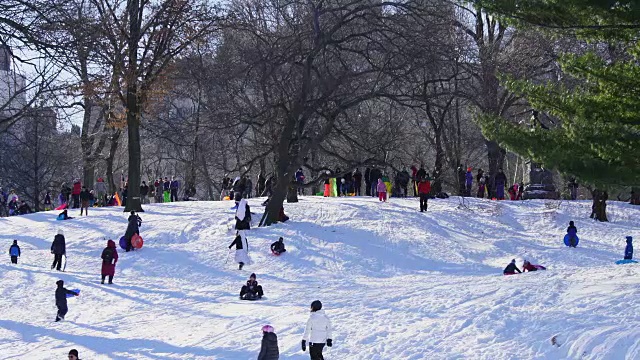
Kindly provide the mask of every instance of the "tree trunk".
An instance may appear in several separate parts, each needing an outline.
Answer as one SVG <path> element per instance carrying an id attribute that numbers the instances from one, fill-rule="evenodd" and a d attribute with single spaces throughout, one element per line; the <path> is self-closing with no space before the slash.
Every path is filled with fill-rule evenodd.
<path id="1" fill-rule="evenodd" d="M 106 159 L 106 173 L 107 181 L 109 188 L 109 195 L 113 195 L 117 191 L 117 187 L 115 182 L 113 173 L 114 171 L 114 162 L 117 149 L 119 143 L 119 139 L 121 135 L 121 130 L 115 130 L 110 139 L 110 147 L 109 154 Z"/>
<path id="2" fill-rule="evenodd" d="M 289 184 L 281 179 L 280 178 L 272 189 L 272 195 L 265 209 L 265 213 L 262 218 L 260 226 L 269 226 L 273 224 L 278 222 L 279 218 L 280 211 L 282 208 L 285 199 L 287 195 Z"/>
<path id="3" fill-rule="evenodd" d="M 442 140 L 442 126 L 440 126 L 435 134 L 436 155 L 435 157 L 434 170 L 433 174 L 434 178 L 432 189 L 432 194 L 439 194 L 442 190 L 442 182 L 441 177 L 445 156 L 445 151 L 443 147 Z"/>
<path id="4" fill-rule="evenodd" d="M 630 204 L 635 205 L 640 205 L 640 187 L 633 187 L 632 190 L 631 195 Z"/>
<path id="5" fill-rule="evenodd" d="M 591 217 L 599 221 L 604 222 L 608 222 L 606 211 L 606 202 L 608 199 L 608 195 L 607 191 L 602 191 L 598 189 L 595 189 L 592 194 L 593 196 L 592 212 Z"/>

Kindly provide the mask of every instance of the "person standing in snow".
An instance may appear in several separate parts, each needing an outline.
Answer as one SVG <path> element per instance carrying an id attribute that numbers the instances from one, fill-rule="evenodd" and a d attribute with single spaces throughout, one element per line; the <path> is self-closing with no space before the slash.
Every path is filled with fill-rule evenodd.
<path id="1" fill-rule="evenodd" d="M 370 172 L 371 195 L 370 196 L 375 197 L 379 196 L 377 190 L 378 186 L 378 182 L 382 177 L 382 171 L 376 167 L 373 167 Z M 386 187 L 385 190 L 386 192 Z"/>
<path id="2" fill-rule="evenodd" d="M 507 179 L 502 169 L 499 169 L 497 174 L 496 175 L 494 180 L 495 188 L 495 193 L 498 200 L 504 200 L 505 196 L 504 192 Z"/>
<path id="3" fill-rule="evenodd" d="M 431 184 L 426 178 L 422 178 L 418 184 L 418 189 L 420 200 L 420 211 L 422 212 L 427 211 L 428 203 L 428 199 L 430 195 L 431 189 Z"/>
<path id="4" fill-rule="evenodd" d="M 377 194 L 378 192 L 379 201 L 384 202 L 386 202 L 387 198 L 387 189 L 385 184 L 382 179 L 383 178 L 379 178 L 378 181 L 376 188 Z"/>
<path id="5" fill-rule="evenodd" d="M 88 209 L 90 202 L 91 198 L 91 194 L 87 188 L 83 187 L 81 192 L 80 195 L 81 207 L 81 211 L 80 216 L 82 216 L 84 210 L 85 216 L 88 216 Z"/>
<path id="6" fill-rule="evenodd" d="M 632 242 L 633 238 L 631 236 L 627 236 L 626 239 L 626 244 L 627 244 L 625 249 L 624 258 L 626 260 L 632 260 L 633 258 L 633 247 Z"/>
<path id="7" fill-rule="evenodd" d="M 307 323 L 301 344 L 302 352 L 306 351 L 307 343 L 309 344 L 310 360 L 324 360 L 323 354 L 322 354 L 324 346 L 332 347 L 332 324 L 322 308 L 322 303 L 318 300 L 316 300 L 311 303 L 311 313 Z"/>
<path id="8" fill-rule="evenodd" d="M 107 189 L 106 184 L 103 179 L 104 178 L 98 178 L 97 182 L 94 185 L 94 189 L 96 197 L 97 204 L 102 207 L 106 206 L 105 199 L 107 193 Z"/>
<path id="9" fill-rule="evenodd" d="M 17 264 L 18 263 L 18 259 L 21 255 L 20 247 L 18 245 L 17 240 L 14 240 L 12 245 L 10 246 L 9 253 L 11 259 L 11 263 L 13 264 Z"/>
<path id="10" fill-rule="evenodd" d="M 67 294 L 71 295 L 78 296 L 78 293 L 69 290 L 64 287 L 64 281 L 59 279 L 56 283 L 57 287 L 55 294 L 56 305 L 58 310 L 56 317 L 56 322 L 63 320 L 68 311 L 67 300 Z"/>
<path id="11" fill-rule="evenodd" d="M 249 279 L 243 287 L 241 288 L 240 297 L 241 300 L 250 299 L 261 299 L 264 295 L 263 289 L 261 285 L 259 285 L 256 279 L 256 274 L 252 273 Z"/>
<path id="12" fill-rule="evenodd" d="M 353 183 L 355 196 L 361 196 L 361 189 L 363 176 L 359 169 L 356 169 L 353 174 L 352 179 L 353 177 Z"/>
<path id="13" fill-rule="evenodd" d="M 473 179 L 472 168 L 470 167 L 468 167 L 465 176 L 465 187 L 466 185 L 465 194 L 467 196 L 471 196 L 472 183 Z"/>
<path id="14" fill-rule="evenodd" d="M 407 170 L 401 170 L 397 175 L 396 180 L 397 178 L 397 183 L 401 191 L 401 196 L 406 198 L 408 195 L 408 186 L 411 178 Z"/>
<path id="15" fill-rule="evenodd" d="M 147 204 L 149 203 L 148 199 L 149 191 L 149 187 L 144 180 L 143 182 L 142 180 L 142 184 L 140 187 L 140 192 L 141 204 Z"/>
<path id="16" fill-rule="evenodd" d="M 101 275 L 101 284 L 104 284 L 105 279 L 108 275 L 108 284 L 112 284 L 115 273 L 115 269 L 118 259 L 118 255 L 115 243 L 114 241 L 110 239 L 107 244 L 107 246 L 103 251 L 101 255 L 102 262 Z"/>
<path id="17" fill-rule="evenodd" d="M 59 229 L 57 234 L 55 235 L 54 240 L 51 246 L 51 253 L 54 254 L 54 260 L 51 266 L 51 270 L 55 267 L 57 271 L 61 271 L 62 261 L 62 256 L 66 254 L 66 247 L 64 233 L 62 229 Z"/>
<path id="18" fill-rule="evenodd" d="M 367 196 L 371 196 L 371 180 L 370 176 L 371 170 L 368 166 L 365 170 L 364 174 L 365 188 L 365 195 Z"/>
<path id="19" fill-rule="evenodd" d="M 134 235 L 139 235 L 139 227 L 141 224 L 141 218 L 137 215 L 132 210 L 128 219 L 128 225 L 124 236 L 126 241 L 126 247 L 125 251 L 128 252 L 133 249 L 132 245 L 131 240 Z"/>
<path id="20" fill-rule="evenodd" d="M 512 275 L 516 273 L 521 273 L 521 272 L 516 265 L 516 261 L 514 258 L 506 267 L 503 272 L 504 275 Z"/>
<path id="21" fill-rule="evenodd" d="M 82 186 L 80 181 L 81 180 L 77 179 L 74 181 L 72 193 L 73 201 L 73 208 L 76 209 L 80 207 L 80 194 L 82 190 Z"/>
<path id="22" fill-rule="evenodd" d="M 575 221 L 570 221 L 567 229 L 567 233 L 569 236 L 569 246 L 572 247 L 576 247 L 577 245 L 577 227 L 575 227 L 574 222 Z"/>
<path id="23" fill-rule="evenodd" d="M 178 202 L 178 196 L 179 184 L 178 180 L 173 177 L 172 178 L 170 185 L 170 201 L 173 202 Z"/>
<path id="24" fill-rule="evenodd" d="M 263 336 L 261 345 L 261 349 L 257 360 L 279 360 L 279 353 L 278 340 L 276 335 L 274 332 L 274 328 L 270 325 L 266 325 L 262 327 Z"/>
<path id="25" fill-rule="evenodd" d="M 577 192 L 579 185 L 576 180 L 576 179 L 572 177 L 569 181 L 567 185 L 570 193 L 570 199 L 572 200 L 576 200 L 577 198 Z"/>
<path id="26" fill-rule="evenodd" d="M 476 178 L 478 185 L 477 197 L 480 198 L 484 198 L 484 197 L 486 190 L 486 181 L 485 177 L 484 172 L 482 169 L 478 169 L 478 172 Z"/>
<path id="27" fill-rule="evenodd" d="M 43 205 L 44 203 L 44 211 L 49 211 L 53 209 L 51 196 L 49 190 L 47 190 L 45 195 Z"/>
<path id="28" fill-rule="evenodd" d="M 235 262 L 239 263 L 239 270 L 241 270 L 245 264 L 250 264 L 251 261 L 248 254 L 248 243 L 247 238 L 242 236 L 239 231 L 238 232 L 233 242 L 228 247 L 230 250 L 234 246 L 236 247 L 235 258 L 234 256 Z"/>
<path id="29" fill-rule="evenodd" d="M 296 172 L 295 175 L 295 180 L 298 186 L 298 195 L 304 195 L 304 186 L 303 188 L 305 178 L 302 167 L 301 169 L 300 167 Z"/>

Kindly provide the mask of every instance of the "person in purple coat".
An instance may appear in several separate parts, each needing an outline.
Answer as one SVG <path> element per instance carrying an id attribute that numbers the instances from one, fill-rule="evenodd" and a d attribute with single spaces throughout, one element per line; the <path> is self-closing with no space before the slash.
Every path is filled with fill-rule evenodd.
<path id="1" fill-rule="evenodd" d="M 472 168 L 470 167 L 468 167 L 465 175 L 466 195 L 467 196 L 471 196 L 471 191 L 473 179 Z"/>

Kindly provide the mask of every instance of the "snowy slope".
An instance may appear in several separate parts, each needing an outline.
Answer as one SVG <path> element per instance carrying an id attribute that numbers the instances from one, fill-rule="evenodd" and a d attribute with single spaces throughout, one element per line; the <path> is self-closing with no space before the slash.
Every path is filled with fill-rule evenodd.
<path id="1" fill-rule="evenodd" d="M 458 198 L 431 201 L 428 213 L 419 213 L 416 199 L 395 200 L 383 205 L 371 198 L 328 199 L 305 197 L 299 203 L 284 205 L 291 222 L 249 232 L 248 236 L 254 264 L 239 272 L 227 248 L 233 237 L 231 202 L 196 202 L 146 206 L 141 231 L 145 244 L 144 250 L 128 254 L 121 251 L 113 286 L 100 285 L 100 254 L 108 238 L 118 239 L 126 230 L 126 215 L 116 209 L 91 209 L 90 217 L 59 222 L 51 212 L 0 220 L 0 243 L 7 252 L 12 239 L 18 239 L 23 253 L 18 266 L 11 265 L 7 253 L 0 263 L 0 359 L 62 359 L 70 348 L 78 348 L 83 359 L 255 359 L 259 350 L 262 324 L 272 323 L 278 335 L 282 359 L 309 359 L 299 348 L 310 301 L 321 299 L 334 325 L 334 347 L 325 351 L 326 359 L 338 360 L 499 359 L 640 359 L 640 265 L 613 265 L 623 254 L 625 234 L 640 239 L 640 208 L 613 202 L 609 206 L 611 224 L 589 221 L 590 202 L 498 202 L 469 198 L 462 204 Z M 70 300 L 67 321 L 55 324 L 54 282 L 61 277 L 67 288 L 82 288 L 82 296 Z M 49 270 L 52 257 L 48 248 L 59 226 L 65 229 L 69 261 L 66 274 Z M 255 271 L 268 299 L 260 302 L 238 301 L 238 291 L 250 273 Z M 525 259 L 547 266 L 549 271 L 504 277 L 500 272 L 512 258 Z M 580 248 L 568 249 L 561 243 L 568 221 L 575 220 L 581 239 Z M 267 246 L 282 235 L 289 251 L 279 258 L 271 255 Z M 260 198 L 250 200 L 255 219 L 261 216 Z M 550 339 L 555 336 L 561 346 L 552 345 Z"/>

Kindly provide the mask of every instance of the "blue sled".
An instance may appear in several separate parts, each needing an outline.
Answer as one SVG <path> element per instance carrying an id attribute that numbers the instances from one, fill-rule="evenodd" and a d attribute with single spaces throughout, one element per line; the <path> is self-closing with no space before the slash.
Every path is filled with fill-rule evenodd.
<path id="1" fill-rule="evenodd" d="M 80 290 L 78 289 L 74 289 L 70 290 L 70 291 L 74 292 L 79 295 L 80 294 Z M 70 294 L 66 294 L 66 297 L 69 298 L 74 297 L 74 295 Z"/>
<path id="2" fill-rule="evenodd" d="M 567 233 L 564 237 L 564 243 L 566 246 L 570 246 L 569 239 L 570 241 L 570 235 L 568 234 Z M 575 236 L 576 244 L 575 243 L 576 247 L 579 243 L 579 239 L 577 235 Z"/>
<path id="3" fill-rule="evenodd" d="M 615 263 L 619 265 L 623 264 L 627 264 L 638 263 L 638 261 L 627 259 L 623 260 L 619 260 L 615 262 Z"/>

